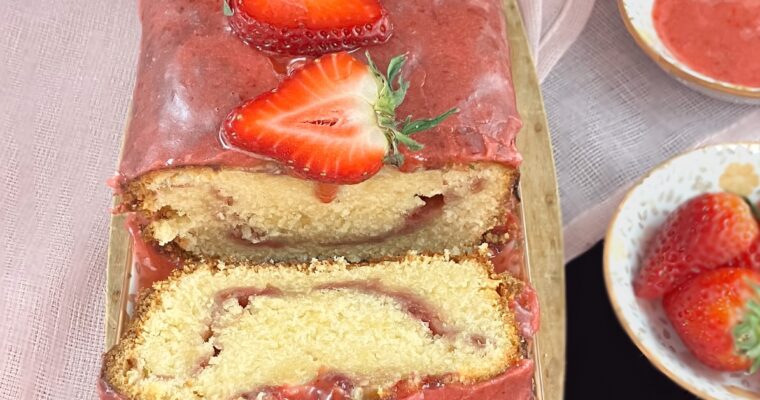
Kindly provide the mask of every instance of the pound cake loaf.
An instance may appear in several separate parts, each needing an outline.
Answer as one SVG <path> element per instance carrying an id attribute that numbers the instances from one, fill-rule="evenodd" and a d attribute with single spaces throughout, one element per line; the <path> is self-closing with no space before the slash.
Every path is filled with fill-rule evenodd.
<path id="1" fill-rule="evenodd" d="M 408 255 L 405 259 L 352 266 L 340 260 L 298 265 L 199 263 L 174 274 L 169 280 L 158 283 L 142 301 L 126 335 L 105 357 L 101 386 L 104 397 L 133 400 L 174 399 L 290 399 L 398 399 L 529 399 L 532 392 L 532 362 L 523 358 L 521 340 L 510 304 L 522 289 L 523 283 L 508 277 L 493 274 L 490 262 L 475 255 L 457 259 L 445 255 L 433 256 Z"/>
<path id="2" fill-rule="evenodd" d="M 520 157 L 515 148 L 515 136 L 520 128 L 511 76 L 502 0 L 460 1 L 382 0 L 382 25 L 393 31 L 352 55 L 367 63 L 366 50 L 382 71 L 399 55 L 406 55 L 406 62 L 398 77 L 389 76 L 389 87 L 395 90 L 408 83 L 403 102 L 392 109 L 402 122 L 406 116 L 429 119 L 451 110 L 455 112 L 412 138 L 418 145 L 399 146 L 390 163 L 359 182 L 335 183 L 293 172 L 287 162 L 248 152 L 226 143 L 220 129 L 231 112 L 249 99 L 261 99 L 313 60 L 309 57 L 295 57 L 263 52 L 240 39 L 224 14 L 219 0 L 141 0 L 140 5 L 143 37 L 130 126 L 126 135 L 118 178 L 114 182 L 124 201 L 121 209 L 141 214 L 143 223 L 138 229 L 146 241 L 196 257 L 219 257 L 233 261 L 303 261 L 341 256 L 353 261 L 403 255 L 408 249 L 434 253 L 446 250 L 465 252 L 482 242 L 484 235 L 501 232 L 517 180 Z M 314 131 L 336 124 L 336 120 L 315 117 L 311 122 Z"/>

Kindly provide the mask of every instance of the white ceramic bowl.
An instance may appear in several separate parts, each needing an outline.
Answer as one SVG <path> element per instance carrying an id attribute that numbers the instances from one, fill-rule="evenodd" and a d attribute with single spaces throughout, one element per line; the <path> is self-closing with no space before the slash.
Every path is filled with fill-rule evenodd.
<path id="1" fill-rule="evenodd" d="M 627 29 L 644 52 L 662 68 L 672 76 L 689 87 L 712 97 L 727 101 L 749 104 L 760 104 L 760 88 L 737 85 L 714 79 L 698 72 L 676 59 L 661 40 L 655 29 L 652 11 L 656 0 L 618 0 L 619 8 Z"/>
<path id="2" fill-rule="evenodd" d="M 760 143 L 737 143 L 712 146 L 698 149 L 674 158 L 655 168 L 630 190 L 619 207 L 607 232 L 604 253 L 604 269 L 607 291 L 617 317 L 632 340 L 657 368 L 681 386 L 702 398 L 726 400 L 760 398 L 760 375 L 750 376 L 743 373 L 723 373 L 712 370 L 695 359 L 685 347 L 665 317 L 660 301 L 646 301 L 635 298 L 632 282 L 638 270 L 645 244 L 670 213 L 686 200 L 705 192 L 730 191 L 749 196 L 754 201 L 760 200 Z"/>

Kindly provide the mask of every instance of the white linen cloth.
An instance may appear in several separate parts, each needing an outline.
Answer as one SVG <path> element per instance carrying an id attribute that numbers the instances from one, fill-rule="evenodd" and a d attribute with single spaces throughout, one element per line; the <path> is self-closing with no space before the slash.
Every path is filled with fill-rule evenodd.
<path id="1" fill-rule="evenodd" d="M 114 172 L 118 149 L 132 90 L 140 35 L 135 0 L 105 2 L 93 0 L 44 0 L 32 3 L 0 0 L 0 187 L 0 399 L 92 399 L 103 350 L 105 265 L 111 191 L 104 183 Z M 594 0 L 520 0 L 544 89 L 555 145 L 567 233 L 568 255 L 574 255 L 599 238 L 617 193 L 646 169 L 667 156 L 702 141 L 727 137 L 720 131 L 748 114 L 750 109 L 713 101 L 684 89 L 661 73 L 633 44 L 622 28 L 612 0 L 600 0 L 591 14 L 591 25 L 583 30 Z"/>
<path id="2" fill-rule="evenodd" d="M 674 155 L 707 142 L 760 140 L 760 113 L 757 107 L 744 106 L 718 101 L 695 92 L 677 82 L 664 72 L 639 49 L 623 26 L 615 0 L 599 0 L 594 7 L 585 29 L 556 65 L 543 70 L 541 57 L 543 49 L 539 48 L 539 71 L 550 70 L 543 81 L 542 86 L 553 141 L 563 214 L 566 260 L 577 256 L 602 238 L 611 217 L 628 187 L 651 168 Z"/>

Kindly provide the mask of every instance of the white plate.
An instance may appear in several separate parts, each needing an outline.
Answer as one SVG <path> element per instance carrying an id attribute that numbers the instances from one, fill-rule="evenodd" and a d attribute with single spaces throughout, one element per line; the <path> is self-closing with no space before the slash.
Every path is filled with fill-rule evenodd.
<path id="1" fill-rule="evenodd" d="M 760 104 L 760 88 L 736 85 L 718 80 L 698 72 L 676 59 L 661 40 L 655 29 L 652 11 L 656 0 L 618 0 L 619 8 L 626 27 L 637 43 L 644 51 L 649 56 L 662 68 L 672 76 L 689 87 L 702 93 L 721 100 L 749 104 Z"/>
<path id="2" fill-rule="evenodd" d="M 760 199 L 760 143 L 739 143 L 712 146 L 695 150 L 672 159 L 652 170 L 629 192 L 619 207 L 607 233 L 604 252 L 604 268 L 607 291 L 616 314 L 630 338 L 657 368 L 681 386 L 702 398 L 726 400 L 760 398 L 760 375 L 752 376 L 742 373 L 721 373 L 704 366 L 689 353 L 665 317 L 660 301 L 641 300 L 635 297 L 632 283 L 639 266 L 645 244 L 670 213 L 686 200 L 706 192 L 729 191 L 744 195 L 756 202 Z"/>

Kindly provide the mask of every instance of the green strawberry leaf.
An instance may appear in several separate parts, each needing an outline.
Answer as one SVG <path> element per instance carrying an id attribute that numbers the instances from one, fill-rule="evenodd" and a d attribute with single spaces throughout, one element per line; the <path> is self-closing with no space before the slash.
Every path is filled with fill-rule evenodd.
<path id="1" fill-rule="evenodd" d="M 232 9 L 229 4 L 229 0 L 222 0 L 223 6 L 223 14 L 228 17 L 232 16 L 234 13 Z"/>
<path id="2" fill-rule="evenodd" d="M 749 373 L 752 374 L 760 370 L 760 304 L 755 300 L 751 300 L 747 303 L 745 311 L 739 324 L 736 325 L 733 330 L 733 335 L 735 347 L 739 353 L 749 358 L 752 363 Z M 756 286 L 755 290 L 758 296 L 760 296 L 760 290 Z M 747 282 L 752 286 L 753 282 Z"/>
<path id="3" fill-rule="evenodd" d="M 389 63 L 387 71 L 387 80 L 391 96 L 393 100 L 394 108 L 398 108 L 404 100 L 409 87 L 409 82 L 404 80 L 401 75 L 401 71 L 406 62 L 406 55 L 402 55 L 393 58 Z M 394 89 L 394 85 L 398 87 L 398 89 Z"/>
<path id="4" fill-rule="evenodd" d="M 393 58 L 389 63 L 387 70 L 387 77 L 388 81 L 392 84 L 400 74 L 403 67 L 406 62 L 406 55 L 402 55 Z"/>
<path id="5" fill-rule="evenodd" d="M 430 119 L 424 119 L 408 122 L 402 127 L 401 132 L 403 135 L 408 136 L 418 132 L 430 129 L 438 125 L 450 116 L 454 114 L 459 112 L 459 108 L 453 108 L 434 118 Z"/>
<path id="6" fill-rule="evenodd" d="M 379 126 L 385 130 L 389 141 L 390 149 L 386 159 L 387 163 L 400 166 L 403 162 L 403 157 L 398 151 L 398 144 L 402 144 L 414 152 L 422 149 L 423 145 L 409 137 L 415 133 L 433 128 L 455 113 L 459 112 L 458 108 L 453 108 L 438 116 L 430 119 L 412 120 L 412 116 L 407 116 L 401 124 L 396 120 L 396 110 L 405 99 L 410 83 L 402 78 L 402 70 L 407 60 L 407 55 L 399 55 L 390 60 L 385 74 L 381 73 L 368 51 L 365 54 L 369 67 L 379 86 L 379 95 L 374 106 L 378 119 Z"/>

